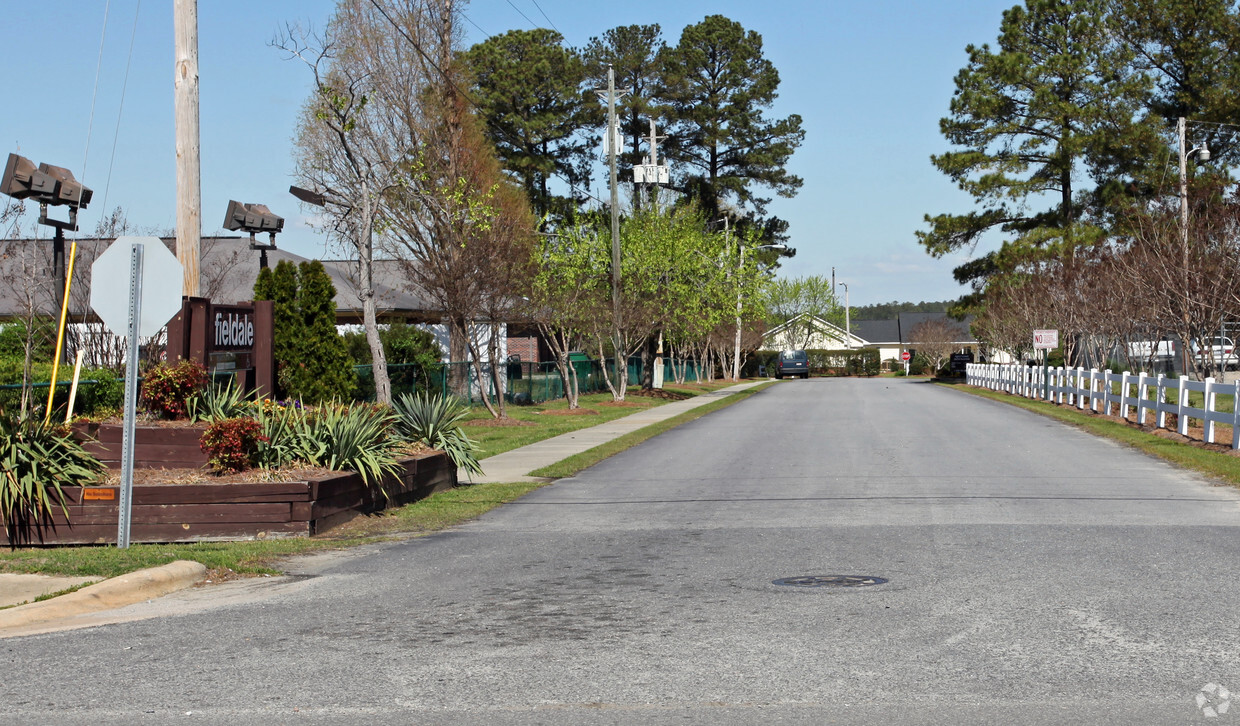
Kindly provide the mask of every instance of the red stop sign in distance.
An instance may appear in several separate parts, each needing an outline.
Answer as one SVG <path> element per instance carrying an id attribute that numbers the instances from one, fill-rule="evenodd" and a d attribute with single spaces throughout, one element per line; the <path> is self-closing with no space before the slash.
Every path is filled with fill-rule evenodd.
<path id="1" fill-rule="evenodd" d="M 908 351 L 903 351 L 901 354 L 901 359 L 905 361 L 906 361 L 910 360 L 912 354 Z"/>

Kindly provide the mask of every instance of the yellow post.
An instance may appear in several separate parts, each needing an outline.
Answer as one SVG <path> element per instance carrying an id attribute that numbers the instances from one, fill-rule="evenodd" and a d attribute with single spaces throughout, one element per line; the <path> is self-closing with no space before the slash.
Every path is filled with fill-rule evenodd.
<path id="1" fill-rule="evenodd" d="M 56 388 L 59 364 L 63 348 L 64 333 L 76 252 L 76 239 L 72 244 L 68 264 L 62 305 L 57 334 L 57 338 L 48 398 L 45 414 L 45 425 L 50 422 L 54 394 Z"/>

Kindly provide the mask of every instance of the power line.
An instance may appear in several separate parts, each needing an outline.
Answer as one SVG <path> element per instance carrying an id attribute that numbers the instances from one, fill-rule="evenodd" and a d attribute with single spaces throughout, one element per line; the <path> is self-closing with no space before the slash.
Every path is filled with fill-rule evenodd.
<path id="1" fill-rule="evenodd" d="M 543 10 L 537 1 L 538 0 L 531 0 L 535 6 L 551 26 L 551 27 L 562 35 L 564 35 L 554 24 Z"/>
<path id="2" fill-rule="evenodd" d="M 122 89 L 109 165 L 107 180 L 105 184 L 102 209 L 104 215 L 107 215 L 107 202 L 110 189 L 110 183 L 114 166 L 115 153 L 117 146 L 128 79 L 130 71 L 137 26 L 141 4 L 141 0 L 136 3 L 133 26 L 131 32 L 131 38 Z"/>
<path id="3" fill-rule="evenodd" d="M 533 28 L 537 28 L 538 24 L 533 21 L 510 0 L 505 1 L 524 18 L 530 23 Z"/>
<path id="4" fill-rule="evenodd" d="M 461 12 L 462 17 L 473 26 L 489 39 L 493 36 L 482 28 L 475 22 L 465 13 Z"/>

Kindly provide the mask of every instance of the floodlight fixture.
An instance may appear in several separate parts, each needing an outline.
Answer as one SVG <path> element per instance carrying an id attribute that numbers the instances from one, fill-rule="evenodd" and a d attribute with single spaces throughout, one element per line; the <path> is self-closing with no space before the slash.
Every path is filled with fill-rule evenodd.
<path id="1" fill-rule="evenodd" d="M 68 169 L 43 163 L 36 165 L 26 157 L 10 153 L 0 180 L 0 192 L 17 200 L 33 199 L 40 204 L 39 224 L 53 227 L 55 231 L 53 238 L 53 267 L 59 279 L 61 290 L 66 287 L 64 256 L 64 230 L 77 231 L 77 211 L 87 207 L 93 195 L 92 190 L 77 181 Z M 50 218 L 48 214 L 48 206 L 68 206 L 69 217 L 67 221 Z"/>
<path id="2" fill-rule="evenodd" d="M 276 249 L 275 235 L 283 229 L 284 218 L 275 214 L 265 205 L 253 203 L 241 203 L 230 199 L 223 225 L 225 229 L 250 232 L 250 249 L 260 251 L 260 269 L 268 267 L 267 252 Z M 270 243 L 265 245 L 257 243 L 254 235 L 261 232 L 269 233 Z"/>
<path id="3" fill-rule="evenodd" d="M 69 205 L 72 217 L 74 210 L 87 207 L 94 192 L 76 180 L 68 169 L 43 163 L 36 166 L 30 159 L 10 152 L 0 184 L 0 192 L 15 199 L 34 199 L 42 205 Z"/>
<path id="4" fill-rule="evenodd" d="M 77 181 L 70 170 L 63 168 L 42 163 L 38 166 L 40 174 L 55 179 L 55 187 L 49 204 L 67 205 L 73 208 L 83 208 L 88 207 L 94 192 Z"/>
<path id="5" fill-rule="evenodd" d="M 224 229 L 245 231 L 250 233 L 267 232 L 273 235 L 283 230 L 284 218 L 271 212 L 269 208 L 262 204 L 244 203 L 230 200 L 224 224 Z"/>

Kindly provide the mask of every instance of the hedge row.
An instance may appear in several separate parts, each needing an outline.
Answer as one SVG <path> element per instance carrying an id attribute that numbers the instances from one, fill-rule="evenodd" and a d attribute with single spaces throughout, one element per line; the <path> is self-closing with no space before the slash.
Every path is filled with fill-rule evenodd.
<path id="1" fill-rule="evenodd" d="M 846 376 L 870 376 L 879 375 L 881 362 L 879 350 L 873 349 L 833 350 L 809 349 L 806 352 L 811 375 Z M 768 375 L 773 375 L 774 367 L 781 351 L 757 351 L 748 357 L 742 375 L 751 376 L 759 375 L 759 367 L 764 367 Z"/>

